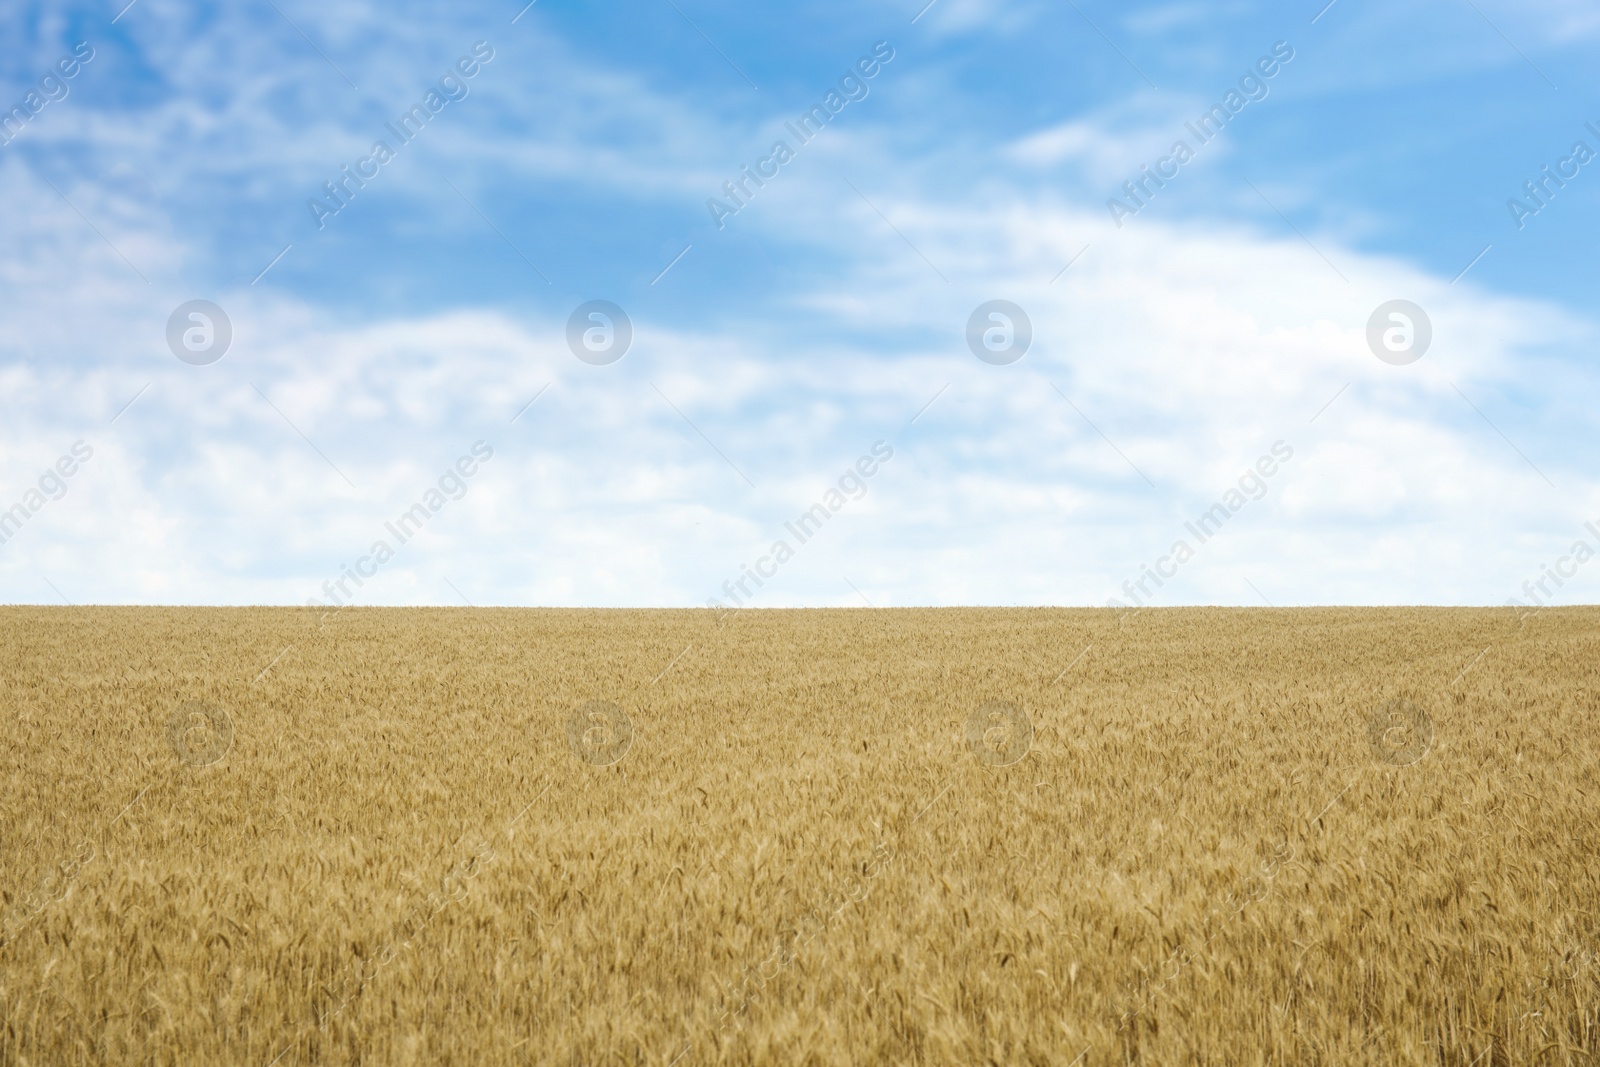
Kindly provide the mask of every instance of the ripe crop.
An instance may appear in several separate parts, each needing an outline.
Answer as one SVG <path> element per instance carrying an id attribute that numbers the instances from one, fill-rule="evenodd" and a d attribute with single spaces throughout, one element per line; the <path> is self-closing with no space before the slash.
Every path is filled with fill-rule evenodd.
<path id="1" fill-rule="evenodd" d="M 0 1064 L 703 1063 L 1380 1064 L 1592 1063 L 1600 1044 L 1600 611 L 1487 609 L 606 611 L 575 610 L 7 608 L 0 612 L 4 711 L 0 769 Z"/>

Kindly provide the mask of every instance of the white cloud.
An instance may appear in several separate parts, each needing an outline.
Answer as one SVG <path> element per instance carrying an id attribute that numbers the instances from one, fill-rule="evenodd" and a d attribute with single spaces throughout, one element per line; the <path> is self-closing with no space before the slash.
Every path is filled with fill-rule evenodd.
<path id="1" fill-rule="evenodd" d="M 1249 11 L 1244 5 L 1237 3 L 1222 4 L 1214 3 L 1179 2 L 1162 4 L 1132 11 L 1122 18 L 1122 25 L 1132 32 L 1151 35 L 1165 33 L 1175 29 L 1216 23 L 1220 18 L 1238 15 Z"/>
<path id="2" fill-rule="evenodd" d="M 75 252 L 91 267 L 63 292 L 51 275 L 12 270 L 25 292 L 6 313 L 5 333 L 55 352 L 88 335 L 112 339 L 125 357 L 85 368 L 37 361 L 5 368 L 19 410 L 1 437 L 4 498 L 15 498 L 55 453 L 84 436 L 97 450 L 63 501 L 48 506 L 0 551 L 0 583 L 10 599 L 41 599 L 45 576 L 75 599 L 300 603 L 362 553 L 476 439 L 491 441 L 496 457 L 361 593 L 363 602 L 450 602 L 448 579 L 477 602 L 700 604 L 764 550 L 876 438 L 890 439 L 897 453 L 853 504 L 760 594 L 760 605 L 851 603 L 850 579 L 878 603 L 1098 602 L 1156 557 L 1276 439 L 1290 441 L 1297 456 L 1170 588 L 1175 599 L 1245 601 L 1241 572 L 1277 600 L 1503 600 L 1534 563 L 1515 545 L 1600 506 L 1591 469 L 1499 399 L 1513 384 L 1536 406 L 1590 383 L 1582 373 L 1549 363 L 1536 383 L 1520 381 L 1519 345 L 1581 342 L 1593 328 L 1547 307 L 1497 297 L 1317 240 L 1354 281 L 1343 283 L 1305 243 L 1227 230 L 1179 229 L 1141 220 L 1122 231 L 1050 203 L 1016 201 L 980 209 L 895 197 L 885 213 L 952 277 L 948 292 L 864 204 L 843 213 L 799 193 L 788 200 L 821 227 L 884 230 L 850 271 L 803 298 L 845 326 L 865 310 L 879 328 L 908 339 L 890 350 L 795 341 L 752 318 L 686 334 L 642 321 L 630 356 L 610 369 L 586 366 L 564 349 L 562 322 L 475 310 L 345 326 L 311 305 L 245 288 L 219 296 L 237 324 L 237 349 L 215 367 L 189 368 L 162 351 L 163 305 L 84 234 Z M 995 294 L 1021 302 L 1035 323 L 1035 350 L 1011 368 L 980 365 L 960 339 L 967 310 Z M 1364 346 L 1366 315 L 1396 294 L 1423 303 L 1435 322 L 1434 351 L 1407 369 L 1380 364 Z M 1506 432 L 1563 488 L 1557 495 L 1453 391 L 1501 414 Z M 1088 235 L 1092 251 L 1053 286 L 1062 254 Z M 147 380 L 151 388 L 114 427 L 105 422 Z M 951 388 L 908 431 L 905 424 L 945 381 Z M 284 415 L 356 484 L 354 490 L 285 421 Z M 509 418 L 547 382 L 551 389 L 513 426 Z M 1351 542 L 1351 530 L 1377 525 L 1378 543 Z M 152 260 L 179 256 L 147 235 Z M 701 433 L 757 484 L 751 490 Z M 1425 536 L 1428 551 L 1392 551 Z"/>
<path id="3" fill-rule="evenodd" d="M 1593 465 L 1567 442 L 1594 438 L 1593 374 L 1568 357 L 1594 344 L 1594 322 L 1355 250 L 1338 234 L 1308 233 L 1349 282 L 1300 237 L 1139 216 L 1122 229 L 1056 193 L 1019 193 L 1011 178 L 952 165 L 973 147 L 957 131 L 911 162 L 895 158 L 888 120 L 874 112 L 830 130 L 732 224 L 747 237 L 781 242 L 808 268 L 778 294 L 726 300 L 693 326 L 663 324 L 637 308 L 634 350 L 613 368 L 588 367 L 566 351 L 559 315 L 475 306 L 351 319 L 309 287 L 300 298 L 238 281 L 210 293 L 234 319 L 235 348 L 215 367 L 189 368 L 167 353 L 162 331 L 209 254 L 184 194 L 194 184 L 235 182 L 300 201 L 382 125 L 315 57 L 283 65 L 282 50 L 246 48 L 260 28 L 239 19 L 203 36 L 168 33 L 182 5 L 145 0 L 147 60 L 182 91 L 135 122 L 106 111 L 64 109 L 39 137 L 95 143 L 91 180 L 62 179 L 62 191 L 105 233 L 105 241 L 18 156 L 0 163 L 0 195 L 12 206 L 0 268 L 11 297 L 0 311 L 0 503 L 9 507 L 74 440 L 90 441 L 95 458 L 0 551 L 0 598 L 48 599 L 47 578 L 74 600 L 301 603 L 358 558 L 479 438 L 494 445 L 494 460 L 360 591 L 361 603 L 454 602 L 451 582 L 477 603 L 700 605 L 752 561 L 876 439 L 892 442 L 896 458 L 756 598 L 759 605 L 856 603 L 851 581 L 877 603 L 1100 603 L 1161 553 L 1278 439 L 1296 455 L 1163 592 L 1164 601 L 1252 602 L 1246 577 L 1278 602 L 1501 602 L 1600 505 Z M 718 117 L 531 31 L 434 132 L 432 150 L 500 183 L 562 176 L 638 196 L 682 195 L 692 207 L 767 138 L 760 123 Z M 1014 142 L 1006 162 L 1074 166 L 1106 193 L 1169 145 L 1182 98 L 1146 93 Z M 348 19 L 307 26 L 371 94 L 399 105 L 415 97 L 441 55 L 471 41 L 452 22 L 392 20 L 372 46 L 416 63 L 367 62 Z M 1022 303 L 1034 321 L 1034 350 L 1011 368 L 979 364 L 961 336 L 971 308 L 996 296 Z M 1434 350 L 1411 368 L 1378 363 L 1363 338 L 1372 308 L 1398 296 L 1423 304 L 1435 324 Z M 945 34 L 996 14 L 987 4 L 944 0 L 926 19 Z M 691 258 L 658 291 L 699 284 Z M 393 185 L 414 194 L 426 176 L 400 171 Z M 236 90 L 215 83 L 218 64 L 236 65 Z M 1553 492 L 1516 450 L 1520 447 L 1560 488 Z M 514 424 L 509 419 L 545 385 L 550 390 Z M 871 206 L 841 182 L 854 174 Z M 519 46 L 540 63 L 512 65 Z"/>
<path id="4" fill-rule="evenodd" d="M 999 35 L 1007 35 L 1022 32 L 1032 25 L 1047 8 L 1034 0 L 1019 3 L 996 0 L 935 0 L 917 21 L 937 36 L 969 35 L 975 32 Z M 929 0 L 917 0 L 918 9 Z"/>
<path id="5" fill-rule="evenodd" d="M 1197 99 L 1146 91 L 1134 95 L 1116 106 L 1045 128 L 1015 141 L 1004 149 L 1006 159 L 1030 167 L 1051 167 L 1069 163 L 1076 165 L 1084 182 L 1092 188 L 1116 191 L 1123 181 L 1138 176 L 1140 165 L 1151 165 L 1169 153 L 1180 138 L 1209 157 L 1220 157 L 1230 150 L 1226 139 L 1204 148 L 1184 126 L 1185 121 L 1204 112 L 1208 105 Z"/>

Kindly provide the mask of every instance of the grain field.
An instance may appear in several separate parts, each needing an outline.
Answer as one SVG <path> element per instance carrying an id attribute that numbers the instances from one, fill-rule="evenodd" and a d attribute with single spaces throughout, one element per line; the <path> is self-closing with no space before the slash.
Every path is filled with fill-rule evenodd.
<path id="1" fill-rule="evenodd" d="M 0 1063 L 9 1064 L 1052 1064 L 1577 1064 L 1600 1058 L 1600 610 L 1372 609 L 1142 611 L 1016 609 L 701 611 L 10 608 L 0 610 L 4 723 L 0 766 Z"/>

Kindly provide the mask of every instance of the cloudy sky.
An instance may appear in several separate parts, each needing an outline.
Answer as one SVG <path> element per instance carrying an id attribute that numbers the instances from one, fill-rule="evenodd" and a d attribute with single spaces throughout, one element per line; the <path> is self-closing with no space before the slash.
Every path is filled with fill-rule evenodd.
<path id="1" fill-rule="evenodd" d="M 1157 3 L 925 0 L 731 7 L 690 0 L 415 3 L 13 3 L 0 12 L 0 106 L 10 110 L 0 153 L 0 510 L 0 599 L 26 603 L 704 605 L 710 597 L 755 606 L 1018 604 L 1502 604 L 1542 578 L 1553 603 L 1600 600 L 1600 563 L 1572 549 L 1600 519 L 1595 249 L 1600 246 L 1600 16 L 1584 0 L 1474 0 Z M 589 301 L 608 301 L 627 317 L 585 318 Z M 812 508 L 816 529 L 803 541 L 789 528 Z"/>

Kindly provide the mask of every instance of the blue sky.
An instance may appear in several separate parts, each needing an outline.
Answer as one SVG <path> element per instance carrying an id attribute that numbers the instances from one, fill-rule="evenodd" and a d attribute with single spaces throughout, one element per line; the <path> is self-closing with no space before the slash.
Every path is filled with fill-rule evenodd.
<path id="1" fill-rule="evenodd" d="M 1587 163 L 1519 226 L 1506 202 L 1584 143 L 1600 151 L 1599 14 L 1574 0 L 1297 4 L 798 3 L 778 12 L 662 0 L 615 8 L 558 0 L 453 6 L 265 1 L 216 10 L 155 0 L 19 5 L 0 13 L 0 106 L 52 95 L 1 150 L 0 507 L 27 512 L 0 548 L 0 597 L 13 602 L 705 605 L 1105 604 L 1503 603 L 1565 557 L 1550 603 L 1596 600 L 1600 569 L 1572 552 L 1600 511 L 1595 465 L 1593 263 L 1600 232 L 1600 162 Z M 568 315 L 596 298 L 624 308 L 635 334 L 621 361 L 594 367 L 567 347 Z M 995 298 L 1024 308 L 1034 341 L 1018 362 L 991 366 L 967 348 L 968 315 Z M 234 336 L 221 360 L 198 367 L 177 359 L 166 340 L 173 309 L 198 298 L 223 308 Z M 1415 363 L 1382 363 L 1367 342 L 1368 317 L 1394 299 L 1422 307 L 1434 340 Z M 894 452 L 780 567 L 775 542 L 880 440 Z M 481 440 L 494 452 L 404 546 L 386 529 Z M 808 143 L 787 129 L 875 49 L 891 56 Z M 794 156 L 719 228 L 706 202 L 783 140 Z M 1107 204 L 1182 139 L 1195 157 L 1119 226 Z M 475 49 L 487 56 L 409 144 L 387 129 Z M 321 228 L 307 203 L 383 140 L 395 153 Z M 1205 145 L 1186 128 L 1275 51 L 1288 55 Z M 1228 490 L 1280 441 L 1292 455 L 1234 510 Z M 80 440 L 94 453 L 69 477 L 39 481 Z M 1221 502 L 1230 516 L 1203 544 L 1186 526 Z M 40 89 L 81 41 L 93 57 Z M 762 558 L 766 582 L 736 584 Z M 361 559 L 368 579 L 336 586 Z"/>

